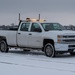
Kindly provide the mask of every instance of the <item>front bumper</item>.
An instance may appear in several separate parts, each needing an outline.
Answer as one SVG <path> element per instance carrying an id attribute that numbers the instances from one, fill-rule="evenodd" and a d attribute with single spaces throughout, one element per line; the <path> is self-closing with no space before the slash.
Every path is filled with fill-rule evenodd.
<path id="1" fill-rule="evenodd" d="M 59 43 L 55 43 L 55 50 L 58 51 L 67 51 L 74 50 L 75 48 L 75 43 L 69 44 Z"/>

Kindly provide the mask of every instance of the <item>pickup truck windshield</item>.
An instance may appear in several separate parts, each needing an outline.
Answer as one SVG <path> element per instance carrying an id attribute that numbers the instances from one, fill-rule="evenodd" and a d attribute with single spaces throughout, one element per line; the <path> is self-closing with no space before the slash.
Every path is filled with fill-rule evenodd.
<path id="1" fill-rule="evenodd" d="M 65 28 L 61 25 L 58 23 L 41 23 L 41 24 L 45 31 L 54 30 L 64 30 Z"/>

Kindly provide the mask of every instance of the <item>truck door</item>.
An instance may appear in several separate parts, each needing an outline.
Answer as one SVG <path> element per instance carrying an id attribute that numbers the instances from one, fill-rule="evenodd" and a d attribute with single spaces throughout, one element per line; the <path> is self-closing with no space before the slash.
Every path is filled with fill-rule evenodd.
<path id="1" fill-rule="evenodd" d="M 18 46 L 23 47 L 27 47 L 28 45 L 28 39 L 29 29 L 30 23 L 22 23 L 19 28 L 17 35 L 17 42 Z"/>
<path id="2" fill-rule="evenodd" d="M 41 48 L 42 46 L 42 30 L 38 23 L 32 23 L 31 26 L 29 36 L 29 46 L 35 48 Z"/>

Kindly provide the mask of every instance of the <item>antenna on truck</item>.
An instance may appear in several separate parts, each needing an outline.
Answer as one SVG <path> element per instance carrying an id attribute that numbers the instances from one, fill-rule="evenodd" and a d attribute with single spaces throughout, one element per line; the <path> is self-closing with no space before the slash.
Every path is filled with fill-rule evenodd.
<path id="1" fill-rule="evenodd" d="M 19 14 L 19 22 L 20 20 L 20 12 Z"/>
<path id="2" fill-rule="evenodd" d="M 39 21 L 40 19 L 40 13 L 38 19 Z"/>

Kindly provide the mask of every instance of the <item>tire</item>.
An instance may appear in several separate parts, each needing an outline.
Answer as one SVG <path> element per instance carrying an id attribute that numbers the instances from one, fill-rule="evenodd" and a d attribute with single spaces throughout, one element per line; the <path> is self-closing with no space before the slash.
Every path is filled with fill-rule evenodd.
<path id="1" fill-rule="evenodd" d="M 75 52 L 70 52 L 70 55 L 75 55 Z"/>
<path id="2" fill-rule="evenodd" d="M 55 57 L 55 50 L 52 44 L 48 43 L 44 46 L 45 55 L 49 57 Z"/>
<path id="3" fill-rule="evenodd" d="M 5 40 L 1 40 L 0 43 L 0 51 L 2 52 L 6 52 L 6 54 L 9 50 L 9 49 Z"/>

